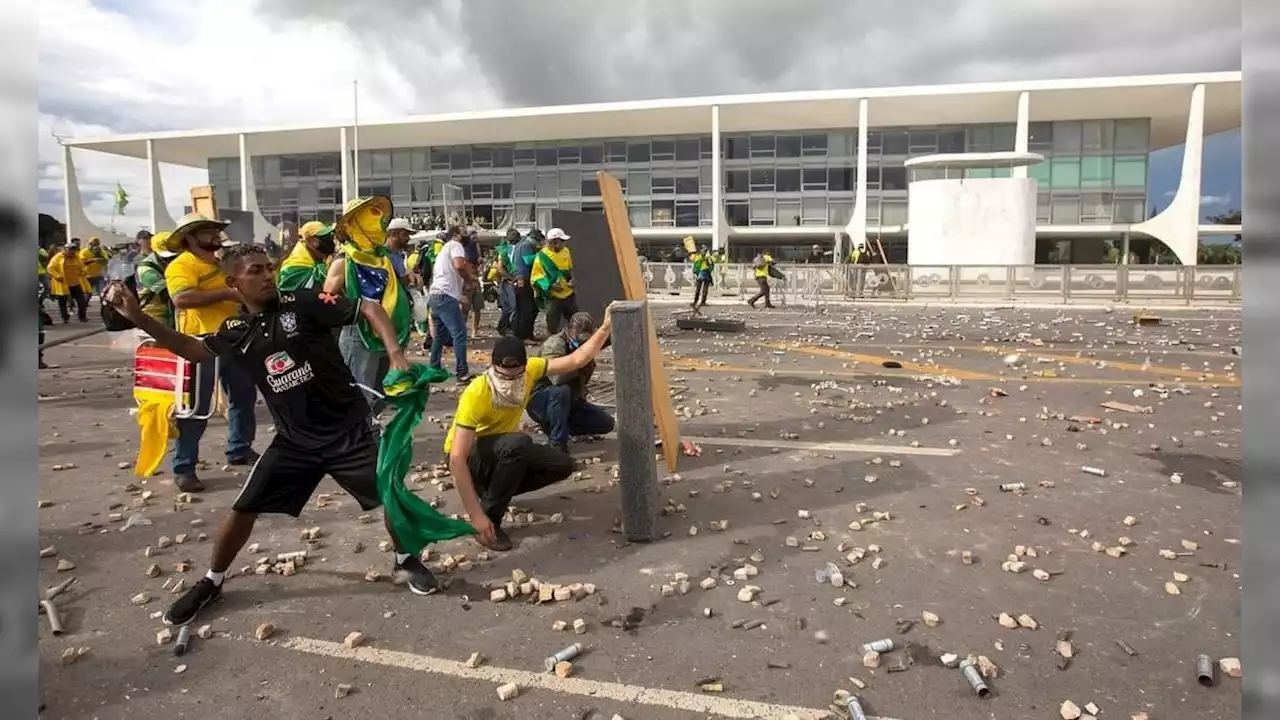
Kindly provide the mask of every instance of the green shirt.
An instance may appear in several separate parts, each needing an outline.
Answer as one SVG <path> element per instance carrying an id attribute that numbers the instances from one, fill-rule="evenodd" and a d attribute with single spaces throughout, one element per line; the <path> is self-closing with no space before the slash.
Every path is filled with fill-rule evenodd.
<path id="1" fill-rule="evenodd" d="M 141 309 L 148 315 L 164 323 L 171 328 L 175 327 L 174 310 L 168 294 L 164 271 L 168 261 L 152 252 L 141 259 L 137 267 L 136 275 Z"/>

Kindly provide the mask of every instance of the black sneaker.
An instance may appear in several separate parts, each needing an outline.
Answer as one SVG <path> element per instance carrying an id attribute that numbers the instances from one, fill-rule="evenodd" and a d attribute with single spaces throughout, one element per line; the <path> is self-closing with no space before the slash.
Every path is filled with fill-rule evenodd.
<path id="1" fill-rule="evenodd" d="M 459 374 L 455 376 L 456 383 L 464 385 L 467 384 L 476 376 L 468 372 L 467 373 Z"/>
<path id="2" fill-rule="evenodd" d="M 175 485 L 183 492 L 195 493 L 204 491 L 205 488 L 194 472 L 184 473 L 175 475 L 174 480 Z"/>
<path id="3" fill-rule="evenodd" d="M 566 454 L 570 454 L 569 446 L 568 443 L 551 443 L 551 447 L 562 452 Z"/>
<path id="4" fill-rule="evenodd" d="M 180 598 L 170 606 L 163 616 L 164 625 L 175 626 L 184 626 L 193 621 L 204 607 L 221 598 L 221 586 L 216 584 L 207 577 L 202 578 Z"/>
<path id="5" fill-rule="evenodd" d="M 412 555 L 402 563 L 396 563 L 395 571 L 406 573 L 406 584 L 413 594 L 423 596 L 432 594 L 438 591 L 439 584 L 437 579 L 418 557 Z"/>
<path id="6" fill-rule="evenodd" d="M 229 458 L 227 464 L 233 466 L 251 466 L 259 460 L 260 454 L 250 447 L 244 454 L 235 458 Z"/>

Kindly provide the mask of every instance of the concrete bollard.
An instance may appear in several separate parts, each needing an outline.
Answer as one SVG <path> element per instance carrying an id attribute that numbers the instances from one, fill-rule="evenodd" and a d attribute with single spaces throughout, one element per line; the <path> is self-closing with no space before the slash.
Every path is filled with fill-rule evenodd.
<path id="1" fill-rule="evenodd" d="M 652 403 L 647 301 L 622 301 L 614 304 L 612 312 L 612 342 L 614 354 L 617 417 L 616 425 L 619 442 L 619 475 L 621 490 L 622 524 L 625 537 L 632 542 L 649 542 L 659 539 L 658 522 L 661 510 L 655 455 L 654 409 Z"/>

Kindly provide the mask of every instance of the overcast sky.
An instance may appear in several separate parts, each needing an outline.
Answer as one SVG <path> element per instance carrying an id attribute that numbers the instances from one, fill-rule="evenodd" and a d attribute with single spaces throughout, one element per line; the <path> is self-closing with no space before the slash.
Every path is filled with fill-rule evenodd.
<path id="1" fill-rule="evenodd" d="M 384 0 L 380 3 L 327 0 L 40 0 L 40 211 L 63 217 L 60 154 L 52 134 L 76 136 L 249 124 L 337 121 L 351 117 L 351 80 L 359 77 L 361 118 L 518 106 L 732 93 L 1240 69 L 1241 10 L 1239 1 L 1177 0 L 914 0 L 894 3 L 863 0 L 529 0 Z M 89 218 L 106 226 L 117 180 L 134 199 L 116 229 L 130 233 L 148 222 L 146 162 L 79 150 L 74 158 Z M 187 187 L 207 180 L 203 170 L 163 166 L 171 216 L 179 215 Z"/>

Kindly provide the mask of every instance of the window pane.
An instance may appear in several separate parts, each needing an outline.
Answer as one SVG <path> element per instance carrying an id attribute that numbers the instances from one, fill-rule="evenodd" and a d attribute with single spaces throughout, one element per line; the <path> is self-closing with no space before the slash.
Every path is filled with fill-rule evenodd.
<path id="1" fill-rule="evenodd" d="M 776 138 L 772 135 L 755 135 L 750 137 L 749 141 L 750 145 L 750 156 L 754 158 L 757 157 L 774 157 L 776 146 Z"/>
<path id="2" fill-rule="evenodd" d="M 558 179 L 559 194 L 563 196 L 576 196 L 580 193 L 581 183 L 580 184 L 581 175 L 580 171 L 572 169 L 559 170 Z"/>
<path id="3" fill-rule="evenodd" d="M 593 197 L 600 196 L 600 186 L 595 173 L 582 173 L 580 181 L 582 195 L 588 197 Z"/>
<path id="4" fill-rule="evenodd" d="M 492 152 L 492 163 L 494 168 L 508 168 L 513 166 L 514 156 L 514 149 L 510 147 L 495 147 Z"/>
<path id="5" fill-rule="evenodd" d="M 1109 155 L 1085 157 L 1081 158 L 1081 186 L 1094 188 L 1103 187 L 1109 188 L 1112 184 L 1113 156 Z"/>
<path id="6" fill-rule="evenodd" d="M 678 201 L 676 205 L 675 214 L 675 223 L 677 227 L 697 227 L 699 224 L 699 205 L 697 200 L 691 201 Z"/>
<path id="7" fill-rule="evenodd" d="M 1144 220 L 1145 201 L 1140 198 L 1116 198 L 1114 206 L 1114 212 L 1113 221 L 1117 223 L 1138 223 Z"/>
<path id="8" fill-rule="evenodd" d="M 1112 150 L 1113 140 L 1112 134 L 1114 129 L 1112 121 L 1102 120 L 1095 120 L 1082 123 L 1082 138 L 1084 152 L 1106 152 Z"/>
<path id="9" fill-rule="evenodd" d="M 1054 188 L 1080 188 L 1080 157 L 1054 157 L 1051 162 L 1051 176 L 1050 185 Z"/>
<path id="10" fill-rule="evenodd" d="M 1050 122 L 1030 122 L 1028 129 L 1028 147 L 1029 151 L 1048 150 L 1052 149 L 1053 137 L 1052 129 L 1054 125 Z"/>
<path id="11" fill-rule="evenodd" d="M 993 177 L 993 170 L 990 168 L 966 168 L 964 174 L 964 178 L 975 179 L 988 179 Z"/>
<path id="12" fill-rule="evenodd" d="M 535 179 L 535 175 L 531 172 L 520 172 L 515 174 L 514 179 L 514 191 L 519 192 L 532 192 L 536 190 Z"/>
<path id="13" fill-rule="evenodd" d="M 801 136 L 787 135 L 776 137 L 776 157 L 792 158 L 801 156 Z"/>
<path id="14" fill-rule="evenodd" d="M 1015 150 L 1016 138 L 1016 125 L 1011 123 L 996 124 L 993 129 L 993 137 L 992 150 L 996 152 L 1009 152 Z"/>
<path id="15" fill-rule="evenodd" d="M 411 168 L 411 172 L 415 174 L 421 173 L 425 174 L 429 169 L 428 158 L 428 154 L 425 150 L 419 149 L 412 150 Z M 318 174 L 326 174 L 322 172 L 322 164 L 317 161 L 316 169 Z"/>
<path id="16" fill-rule="evenodd" d="M 1147 184 L 1147 158 L 1143 156 L 1117 156 L 1115 160 L 1114 173 L 1114 183 L 1116 187 L 1139 188 L 1145 188 Z"/>
<path id="17" fill-rule="evenodd" d="M 676 194 L 697 194 L 699 191 L 698 177 L 680 177 L 676 179 Z"/>
<path id="18" fill-rule="evenodd" d="M 802 182 L 802 189 L 807 191 L 812 190 L 826 190 L 828 170 L 824 168 L 803 169 Z"/>
<path id="19" fill-rule="evenodd" d="M 650 207 L 648 202 L 637 203 L 633 202 L 628 202 L 628 212 L 631 225 L 638 227 L 648 227 L 652 226 Z"/>
<path id="20" fill-rule="evenodd" d="M 1044 189 L 1049 187 L 1051 166 L 1049 162 L 1039 162 L 1028 167 L 1028 176 L 1037 181 L 1039 189 Z"/>
<path id="21" fill-rule="evenodd" d="M 1080 153 L 1082 140 L 1082 127 L 1080 122 L 1055 122 L 1053 126 L 1053 153 L 1071 155 Z"/>
<path id="22" fill-rule="evenodd" d="M 938 132 L 938 152 L 943 153 L 961 153 L 965 151 L 965 131 L 962 129 L 950 129 Z"/>
<path id="23" fill-rule="evenodd" d="M 967 149 L 970 152 L 990 152 L 992 148 L 993 138 L 993 128 L 989 125 L 977 125 L 967 128 L 967 134 L 968 138 Z"/>
<path id="24" fill-rule="evenodd" d="M 670 176 L 653 175 L 652 181 L 651 194 L 656 195 L 670 195 L 674 194 L 675 182 L 674 178 Z"/>
<path id="25" fill-rule="evenodd" d="M 632 142 L 627 145 L 627 162 L 638 163 L 649 162 L 650 158 L 650 147 L 647 141 L 641 142 Z"/>
<path id="26" fill-rule="evenodd" d="M 828 143 L 828 137 L 825 135 L 804 135 L 802 138 L 802 155 L 807 156 L 817 156 L 819 157 L 827 155 Z"/>
<path id="27" fill-rule="evenodd" d="M 799 192 L 801 189 L 801 171 L 798 169 L 780 169 L 776 171 L 776 191 L 781 192 Z"/>
<path id="28" fill-rule="evenodd" d="M 1052 199 L 1051 218 L 1052 223 L 1058 225 L 1065 224 L 1070 225 L 1079 224 L 1079 199 L 1075 197 L 1063 197 L 1055 196 Z"/>
<path id="29" fill-rule="evenodd" d="M 629 195 L 641 196 L 650 194 L 651 185 L 649 172 L 641 171 L 632 171 L 628 174 L 627 189 Z"/>
<path id="30" fill-rule="evenodd" d="M 537 147 L 535 151 L 536 164 L 540 167 L 554 167 L 558 165 L 559 152 L 557 147 Z M 541 212 L 541 207 L 538 211 Z"/>
<path id="31" fill-rule="evenodd" d="M 710 192 L 711 188 L 711 183 L 713 175 L 711 164 L 702 164 L 699 169 L 699 185 L 700 191 Z"/>
<path id="32" fill-rule="evenodd" d="M 926 152 L 931 153 L 937 151 L 938 139 L 938 132 L 934 129 L 914 129 L 909 131 L 909 137 L 910 149 L 913 154 L 919 152 L 923 153 Z"/>
<path id="33" fill-rule="evenodd" d="M 432 169 L 449 169 L 449 153 L 447 149 L 430 149 L 430 164 Z"/>
<path id="34" fill-rule="evenodd" d="M 802 200 L 802 222 L 805 224 L 825 224 L 827 220 L 827 199 L 824 197 L 807 197 Z"/>
<path id="35" fill-rule="evenodd" d="M 651 217 L 653 226 L 658 227 L 669 227 L 674 225 L 674 200 L 656 200 L 652 202 L 652 213 Z"/>
<path id="36" fill-rule="evenodd" d="M 1042 192 L 1037 194 L 1037 210 L 1036 223 L 1049 223 L 1051 216 L 1051 195 L 1047 192 Z"/>
<path id="37" fill-rule="evenodd" d="M 492 149 L 485 147 L 474 147 L 471 152 L 471 166 L 474 168 L 488 168 L 492 167 Z"/>
<path id="38" fill-rule="evenodd" d="M 852 200 L 828 200 L 828 222 L 833 225 L 844 226 L 849 222 L 852 217 L 853 207 L 854 204 Z"/>
<path id="39" fill-rule="evenodd" d="M 750 189 L 753 191 L 770 191 L 774 189 L 775 183 L 775 172 L 770 169 L 755 169 L 750 171 Z"/>
<path id="40" fill-rule="evenodd" d="M 695 161 L 699 159 L 700 155 L 700 144 L 697 138 L 677 140 L 676 147 L 676 160 L 681 161 Z"/>
<path id="41" fill-rule="evenodd" d="M 747 137 L 728 137 L 723 139 L 724 151 L 724 155 L 725 159 L 745 159 L 749 157 L 749 143 Z"/>
<path id="42" fill-rule="evenodd" d="M 651 145 L 651 160 L 670 160 L 674 159 L 675 151 L 675 141 L 655 139 Z"/>
<path id="43" fill-rule="evenodd" d="M 888 130 L 883 132 L 883 155 L 906 155 L 909 151 L 909 144 L 908 135 L 906 130 Z"/>
<path id="44" fill-rule="evenodd" d="M 801 206 L 799 202 L 795 201 L 777 201 L 776 206 L 777 226 L 799 226 L 801 223 Z"/>
<path id="45" fill-rule="evenodd" d="M 887 200 L 882 203 L 881 225 L 901 225 L 907 223 L 907 203 L 902 201 L 895 201 Z"/>
<path id="46" fill-rule="evenodd" d="M 534 148 L 514 148 L 513 163 L 515 167 L 526 167 L 536 165 L 536 152 Z"/>
<path id="47" fill-rule="evenodd" d="M 493 185 L 493 197 L 496 199 L 510 199 L 512 196 L 512 184 L 508 181 L 495 181 Z"/>
<path id="48" fill-rule="evenodd" d="M 625 162 L 627 155 L 627 146 L 625 142 L 621 141 L 606 142 L 605 151 L 605 162 L 613 163 L 616 162 Z"/>
<path id="49" fill-rule="evenodd" d="M 748 192 L 749 188 L 749 172 L 746 170 L 729 170 L 725 172 L 725 192 Z"/>
<path id="50" fill-rule="evenodd" d="M 470 148 L 465 147 L 455 148 L 450 150 L 450 168 L 454 170 L 461 170 L 470 169 Z"/>
<path id="51" fill-rule="evenodd" d="M 555 198 L 558 193 L 558 184 L 557 175 L 553 173 L 551 174 L 538 174 L 536 181 L 536 194 L 540 201 Z"/>
<path id="52" fill-rule="evenodd" d="M 828 186 L 830 191 L 849 191 L 854 190 L 854 172 L 853 168 L 828 168 Z"/>
<path id="53" fill-rule="evenodd" d="M 703 135 L 699 137 L 700 158 L 707 159 L 711 159 L 713 155 L 712 139 L 710 135 Z"/>
<path id="54" fill-rule="evenodd" d="M 752 198 L 750 201 L 750 216 L 752 224 L 756 224 L 762 221 L 768 221 L 764 224 L 772 225 L 775 220 L 775 206 L 773 198 Z"/>
<path id="55" fill-rule="evenodd" d="M 1112 210 L 1112 196 L 1108 193 L 1087 193 L 1081 196 L 1081 223 L 1110 223 Z"/>
<path id="56" fill-rule="evenodd" d="M 727 222 L 732 226 L 745 226 L 749 224 L 749 208 L 748 201 L 744 200 L 725 201 L 725 214 Z"/>
<path id="57" fill-rule="evenodd" d="M 828 157 L 853 157 L 856 153 L 856 142 L 855 137 L 852 133 L 846 132 L 835 132 L 827 134 Z"/>
<path id="58" fill-rule="evenodd" d="M 485 181 L 473 181 L 470 185 L 471 192 L 470 197 L 477 199 L 491 199 L 493 196 L 493 187 L 491 182 Z M 393 178 L 393 183 L 396 181 Z"/>
<path id="59" fill-rule="evenodd" d="M 575 165 L 580 163 L 580 148 L 577 146 L 566 146 L 558 148 L 558 160 L 560 165 Z"/>
<path id="60" fill-rule="evenodd" d="M 1146 153 L 1149 149 L 1149 121 L 1145 119 L 1131 119 L 1129 120 L 1117 120 L 1115 124 L 1115 131 L 1114 146 L 1117 153 Z"/>
<path id="61" fill-rule="evenodd" d="M 887 190 L 905 190 L 907 187 L 907 175 L 905 167 L 881 167 L 881 177 L 882 189 Z"/>
<path id="62" fill-rule="evenodd" d="M 580 160 L 582 164 L 602 164 L 604 155 L 603 146 L 599 144 L 589 144 L 581 147 L 581 151 Z"/>

